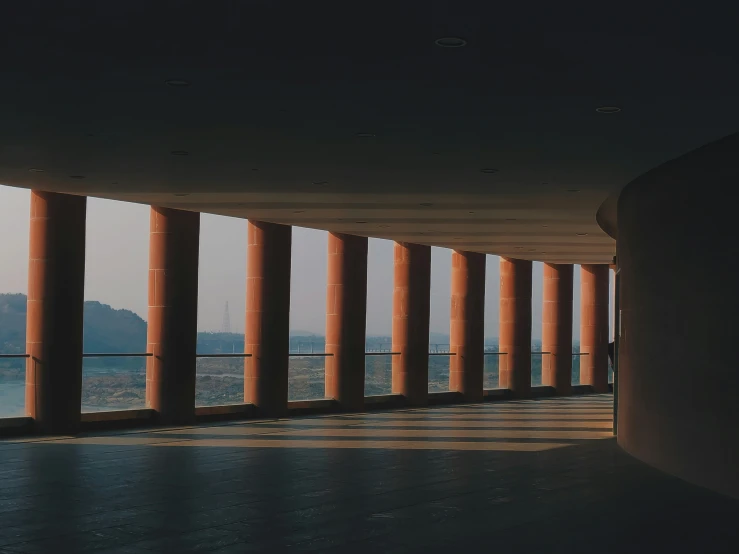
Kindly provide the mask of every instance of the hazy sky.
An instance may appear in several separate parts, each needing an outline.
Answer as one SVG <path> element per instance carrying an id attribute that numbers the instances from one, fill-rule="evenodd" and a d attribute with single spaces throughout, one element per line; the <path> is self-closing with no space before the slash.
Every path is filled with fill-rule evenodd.
<path id="1" fill-rule="evenodd" d="M 145 319 L 147 314 L 147 287 L 149 210 L 148 206 L 90 198 L 88 202 L 85 298 L 102 302 L 116 308 L 130 309 Z M 246 220 L 203 214 L 201 222 L 198 328 L 204 331 L 221 329 L 225 303 L 229 304 L 231 327 L 234 332 L 244 332 L 246 259 Z M 327 255 L 326 232 L 294 227 L 293 234 L 291 309 L 291 329 L 323 334 L 325 323 L 325 284 Z M 29 191 L 0 185 L 0 292 L 27 292 Z M 391 335 L 393 268 L 393 242 L 370 238 L 369 248 L 367 333 L 371 335 Z M 445 333 L 449 332 L 451 250 L 432 248 L 431 331 Z M 486 284 L 485 333 L 487 337 L 498 337 L 499 260 L 497 256 L 488 256 Z M 541 339 L 542 281 L 542 264 L 534 263 L 533 338 Z M 574 339 L 579 338 L 579 268 L 575 270 Z"/>

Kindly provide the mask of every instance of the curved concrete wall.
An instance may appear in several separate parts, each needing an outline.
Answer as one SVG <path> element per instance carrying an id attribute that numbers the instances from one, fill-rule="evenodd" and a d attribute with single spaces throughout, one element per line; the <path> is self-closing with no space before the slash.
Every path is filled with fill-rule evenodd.
<path id="1" fill-rule="evenodd" d="M 618 443 L 628 452 L 647 463 L 692 482 L 739 498 L 739 305 L 739 215 L 734 198 L 739 187 L 739 135 L 733 135 L 666 164 L 641 177 L 623 190 L 618 205 L 618 258 L 621 280 L 621 339 L 619 355 L 619 377 Z"/>

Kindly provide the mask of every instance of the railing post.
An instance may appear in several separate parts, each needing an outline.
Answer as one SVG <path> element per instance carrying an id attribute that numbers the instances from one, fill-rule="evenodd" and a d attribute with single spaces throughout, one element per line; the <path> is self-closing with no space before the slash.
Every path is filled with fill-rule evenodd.
<path id="1" fill-rule="evenodd" d="M 30 202 L 30 234 L 26 342 L 26 350 L 29 355 L 26 364 L 26 414 L 34 419 L 35 430 L 44 433 L 74 433 L 79 429 L 81 405 L 85 254 L 86 197 L 32 190 Z"/>
<path id="2" fill-rule="evenodd" d="M 148 303 L 147 351 L 153 354 L 147 360 L 146 405 L 157 412 L 156 418 L 160 423 L 174 424 L 189 423 L 194 420 L 195 402 L 199 243 L 200 213 L 152 206 L 150 220 L 149 273 Z"/>

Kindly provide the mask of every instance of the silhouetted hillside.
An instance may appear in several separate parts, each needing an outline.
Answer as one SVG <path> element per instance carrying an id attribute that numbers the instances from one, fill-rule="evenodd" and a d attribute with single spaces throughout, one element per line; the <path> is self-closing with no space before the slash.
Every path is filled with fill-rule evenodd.
<path id="1" fill-rule="evenodd" d="M 117 310 L 108 305 L 95 301 L 86 301 L 84 305 L 84 352 L 89 353 L 142 353 L 146 351 L 146 338 L 147 326 L 145 321 L 132 311 L 123 309 Z M 26 320 L 27 298 L 22 294 L 0 294 L 0 353 L 25 353 Z M 116 358 L 98 360 L 98 365 L 128 367 L 141 366 L 144 360 Z M 6 367 L 23 366 L 23 360 L 9 360 L 2 364 Z"/>

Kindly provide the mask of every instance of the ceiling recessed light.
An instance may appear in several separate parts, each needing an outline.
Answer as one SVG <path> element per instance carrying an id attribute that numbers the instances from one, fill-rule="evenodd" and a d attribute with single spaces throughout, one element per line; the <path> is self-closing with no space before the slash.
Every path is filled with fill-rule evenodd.
<path id="1" fill-rule="evenodd" d="M 576 233 L 577 236 L 586 236 L 589 234 L 587 233 Z"/>
<path id="2" fill-rule="evenodd" d="M 190 85 L 190 82 L 182 79 L 169 79 L 165 81 L 165 85 L 166 84 L 173 87 L 185 87 Z"/>
<path id="3" fill-rule="evenodd" d="M 317 181 L 319 182 L 314 182 L 311 184 L 316 185 L 325 185 L 329 183 L 326 181 Z"/>
<path id="4" fill-rule="evenodd" d="M 180 150 L 174 150 L 176 151 L 171 151 L 171 154 L 174 155 L 181 156 L 185 156 L 189 155 L 189 152 L 188 151 Z"/>
<path id="5" fill-rule="evenodd" d="M 493 168 L 484 168 L 480 170 L 480 171 L 487 174 L 493 174 L 498 172 L 498 170 Z"/>
<path id="6" fill-rule="evenodd" d="M 187 196 L 190 194 L 188 193 L 174 193 L 174 196 L 181 197 Z"/>
<path id="7" fill-rule="evenodd" d="M 376 136 L 374 133 L 361 132 L 356 134 L 356 136 L 360 138 L 371 138 Z"/>
<path id="8" fill-rule="evenodd" d="M 457 37 L 443 37 L 435 40 L 435 45 L 446 48 L 456 48 L 465 46 L 467 43 L 467 41 L 461 38 Z"/>
<path id="9" fill-rule="evenodd" d="M 611 106 L 602 106 L 597 108 L 596 107 L 596 111 L 600 113 L 605 113 L 609 114 L 613 113 L 617 113 L 621 111 L 621 107 Z"/>
<path id="10" fill-rule="evenodd" d="M 45 172 L 45 170 L 44 169 L 34 168 L 30 168 L 29 171 L 30 172 L 40 173 L 41 172 Z"/>
<path id="11" fill-rule="evenodd" d="M 418 204 L 423 207 L 429 207 L 433 206 L 433 203 L 427 202 L 422 203 Z"/>
<path id="12" fill-rule="evenodd" d="M 70 175 L 70 178 L 77 179 L 83 179 L 86 177 L 83 175 Z"/>

